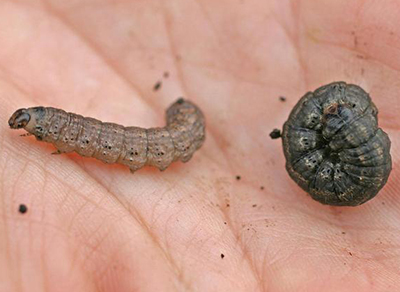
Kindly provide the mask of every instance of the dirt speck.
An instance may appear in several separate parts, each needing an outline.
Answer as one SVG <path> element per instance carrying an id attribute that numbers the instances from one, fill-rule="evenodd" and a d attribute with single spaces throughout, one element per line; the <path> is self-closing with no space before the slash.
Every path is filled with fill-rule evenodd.
<path id="1" fill-rule="evenodd" d="M 282 96 L 280 96 L 279 99 L 281 102 L 285 102 L 286 101 L 286 97 Z"/>
<path id="2" fill-rule="evenodd" d="M 19 212 L 22 214 L 26 213 L 28 210 L 27 206 L 23 204 L 20 204 L 19 207 Z"/>
<path id="3" fill-rule="evenodd" d="M 353 35 L 354 41 L 354 47 L 357 47 L 358 45 L 358 39 L 354 30 L 353 32 L 352 30 L 351 34 Z"/>
<path id="4" fill-rule="evenodd" d="M 220 256 L 221 256 L 221 258 L 222 260 L 225 256 L 222 252 Z"/>
<path id="5" fill-rule="evenodd" d="M 161 89 L 162 85 L 162 83 L 163 82 L 159 81 L 154 85 L 153 90 L 155 91 L 159 91 L 157 90 Z"/>
<path id="6" fill-rule="evenodd" d="M 237 181 L 241 180 L 241 176 L 239 175 L 237 175 L 236 178 Z"/>
<path id="7" fill-rule="evenodd" d="M 270 139 L 277 139 L 281 137 L 281 131 L 278 129 L 273 129 L 271 133 L 268 135 L 272 138 Z"/>

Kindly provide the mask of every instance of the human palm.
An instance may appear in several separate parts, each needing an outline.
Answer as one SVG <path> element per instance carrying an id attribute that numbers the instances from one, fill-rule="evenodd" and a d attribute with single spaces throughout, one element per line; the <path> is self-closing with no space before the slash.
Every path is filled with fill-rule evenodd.
<path id="1" fill-rule="evenodd" d="M 394 291 L 400 284 L 400 205 L 397 199 L 399 174 L 396 168 L 400 121 L 399 82 L 400 60 L 397 56 L 400 47 L 399 8 L 394 1 L 226 1 L 100 1 L 42 1 L 0 1 L 1 147 L 0 291 Z M 289 177 L 284 168 L 284 158 L 280 141 L 269 139 L 268 134 L 273 128 L 281 127 L 292 107 L 304 92 L 338 79 L 357 84 L 368 90 L 379 110 L 379 124 L 391 137 L 394 169 L 387 185 L 375 199 L 357 208 L 324 206 L 310 199 Z M 207 140 L 188 164 L 175 163 L 162 173 L 153 168 L 142 169 L 133 175 L 123 166 L 106 164 L 74 154 L 50 155 L 54 148 L 9 130 L 6 122 L 16 108 L 38 105 L 51 106 L 121 124 L 148 127 L 164 125 L 164 110 L 180 95 L 192 100 L 202 108 L 207 120 Z M 26 214 L 17 213 L 21 202 L 29 207 Z M 160 80 L 163 85 L 156 91 L 153 86 Z M 286 102 L 279 101 L 280 94 L 288 98 Z"/>

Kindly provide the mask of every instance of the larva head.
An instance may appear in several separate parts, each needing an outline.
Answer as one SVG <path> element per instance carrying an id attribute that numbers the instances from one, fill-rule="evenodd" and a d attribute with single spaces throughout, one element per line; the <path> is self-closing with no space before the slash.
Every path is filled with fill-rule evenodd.
<path id="1" fill-rule="evenodd" d="M 25 128 L 31 119 L 31 116 L 28 110 L 23 108 L 24 109 L 18 109 L 11 117 L 8 122 L 9 126 L 13 129 L 16 129 Z"/>
<path id="2" fill-rule="evenodd" d="M 23 128 L 24 129 L 30 133 L 34 134 L 35 128 L 38 123 L 42 120 L 45 114 L 45 109 L 42 107 L 35 107 L 31 108 L 26 108 L 28 109 L 23 108 L 16 111 L 11 117 L 8 122 L 10 128 L 15 129 L 19 129 Z"/>

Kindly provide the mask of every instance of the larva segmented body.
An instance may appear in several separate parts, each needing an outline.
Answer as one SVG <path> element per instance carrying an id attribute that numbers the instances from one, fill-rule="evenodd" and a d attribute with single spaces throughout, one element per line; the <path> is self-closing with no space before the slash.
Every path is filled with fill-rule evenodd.
<path id="1" fill-rule="evenodd" d="M 376 196 L 381 189 L 387 182 L 392 166 L 390 151 L 391 142 L 387 134 L 378 127 L 378 110 L 367 93 L 359 86 L 342 82 L 334 82 L 307 93 L 298 102 L 284 125 L 282 137 L 287 170 L 294 181 L 302 188 L 310 194 L 312 198 L 324 204 L 339 206 L 356 206 L 364 203 Z"/>
<path id="2" fill-rule="evenodd" d="M 93 118 L 86 117 L 51 107 L 36 107 L 17 110 L 9 120 L 9 124 L 12 129 L 24 128 L 29 133 L 35 136 L 38 140 L 52 143 L 57 149 L 59 153 L 75 152 L 86 157 L 93 157 L 106 163 L 118 163 L 128 166 L 132 173 L 146 165 L 152 165 L 164 171 L 172 162 L 179 160 L 186 162 L 190 160 L 195 151 L 201 147 L 205 139 L 205 121 L 201 110 L 191 102 L 180 98 L 168 108 L 166 113 L 167 125 L 162 128 L 151 128 L 147 129 L 136 127 L 126 127 L 112 123 L 105 123 Z"/>

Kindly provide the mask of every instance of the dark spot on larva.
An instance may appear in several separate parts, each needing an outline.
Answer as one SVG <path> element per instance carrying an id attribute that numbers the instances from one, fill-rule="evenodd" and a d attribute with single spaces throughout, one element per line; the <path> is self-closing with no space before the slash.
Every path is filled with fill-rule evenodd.
<path id="1" fill-rule="evenodd" d="M 158 91 L 161 87 L 162 86 L 162 82 L 160 81 L 159 81 L 154 85 L 153 89 L 154 91 Z"/>
<path id="2" fill-rule="evenodd" d="M 240 174 L 239 176 L 238 174 L 236 177 L 236 181 L 237 179 L 239 181 L 241 178 Z"/>
<path id="3" fill-rule="evenodd" d="M 386 183 L 391 172 L 392 164 L 390 153 L 390 141 L 386 133 L 377 126 L 377 110 L 369 96 L 361 87 L 343 82 L 335 82 L 318 88 L 314 91 L 303 96 L 292 111 L 283 128 L 282 137 L 287 170 L 292 178 L 301 188 L 309 193 L 313 199 L 325 204 L 336 206 L 358 206 L 374 198 Z M 372 170 L 375 178 L 368 177 Z M 316 116 L 320 117 L 314 122 Z"/>
<path id="4" fill-rule="evenodd" d="M 286 97 L 282 96 L 280 96 L 279 99 L 281 102 L 285 102 L 286 101 Z"/>
<path id="5" fill-rule="evenodd" d="M 230 207 L 230 204 L 228 203 L 227 202 L 226 207 Z"/>
<path id="6" fill-rule="evenodd" d="M 220 256 L 221 256 L 221 258 L 222 260 L 225 256 L 222 252 Z"/>
<path id="7" fill-rule="evenodd" d="M 260 190 L 264 190 L 264 186 L 262 186 L 261 185 Z"/>
<path id="8" fill-rule="evenodd" d="M 281 137 L 281 131 L 279 129 L 275 129 L 268 135 L 272 138 L 270 139 L 277 139 Z"/>
<path id="9" fill-rule="evenodd" d="M 225 226 L 227 223 L 228 222 L 224 222 Z"/>
<path id="10" fill-rule="evenodd" d="M 178 104 L 183 104 L 184 102 L 184 98 L 182 97 L 180 97 L 177 101 Z M 178 109 L 177 111 L 179 112 Z"/>
<path id="11" fill-rule="evenodd" d="M 347 233 L 343 231 L 342 230 L 342 234 L 345 235 Z"/>
<path id="12" fill-rule="evenodd" d="M 353 256 L 352 252 L 348 251 L 350 252 L 348 252 L 350 256 Z"/>
<path id="13" fill-rule="evenodd" d="M 165 71 L 163 75 L 164 78 L 168 78 L 169 76 L 170 75 L 168 71 Z"/>
<path id="14" fill-rule="evenodd" d="M 253 204 L 252 206 L 253 208 L 257 207 L 257 204 Z"/>
<path id="15" fill-rule="evenodd" d="M 26 213 L 28 210 L 27 206 L 23 204 L 20 204 L 19 207 L 19 212 L 22 214 Z"/>

